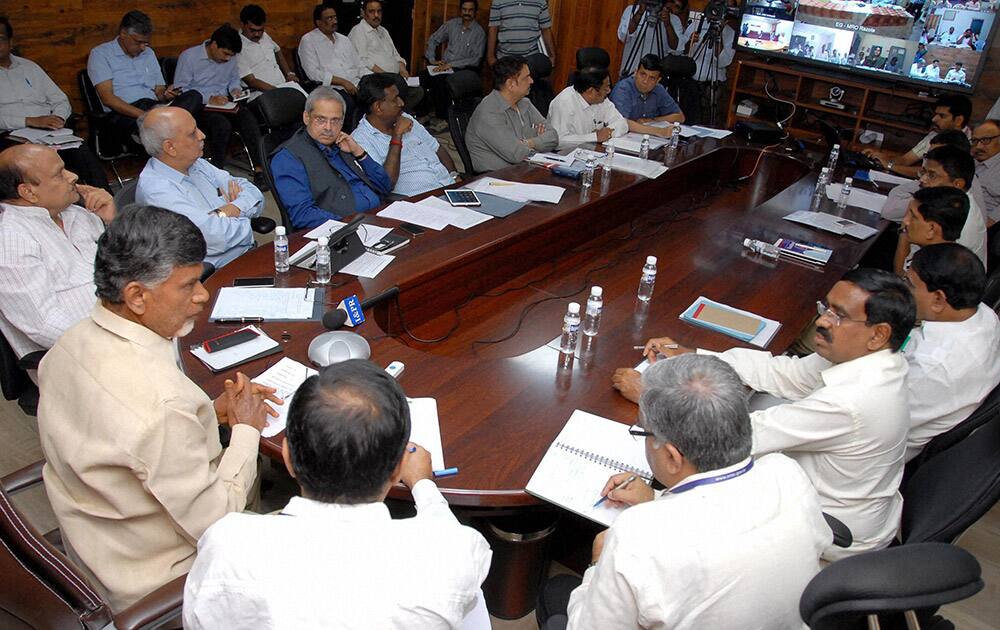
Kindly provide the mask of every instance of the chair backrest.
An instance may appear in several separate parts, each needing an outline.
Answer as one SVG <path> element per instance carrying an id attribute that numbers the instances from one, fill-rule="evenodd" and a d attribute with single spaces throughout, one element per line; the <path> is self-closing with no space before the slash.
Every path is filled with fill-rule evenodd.
<path id="1" fill-rule="evenodd" d="M 549 106 L 555 95 L 549 80 L 553 69 L 550 58 L 540 53 L 535 53 L 526 57 L 526 61 L 532 78 L 534 82 L 531 87 L 528 98 L 545 118 L 548 114 Z"/>
<path id="2" fill-rule="evenodd" d="M 99 97 L 86 69 L 82 69 L 77 74 L 79 88 L 88 114 L 98 114 L 103 113 L 103 109 Z"/>
<path id="3" fill-rule="evenodd" d="M 165 80 L 167 85 L 171 85 L 174 79 L 178 58 L 176 57 L 169 56 L 167 57 L 163 57 L 160 61 L 161 71 Z"/>
<path id="4" fill-rule="evenodd" d="M 576 54 L 576 69 L 582 69 L 592 67 L 602 67 L 606 69 L 610 67 L 611 61 L 610 55 L 605 49 L 598 47 L 586 47 L 577 49 Z"/>
<path id="5" fill-rule="evenodd" d="M 988 272 L 997 272 L 1000 267 L 1000 238 L 997 237 L 1000 235 L 1000 221 L 987 228 L 987 259 L 986 263 Z M 989 303 L 984 298 L 984 302 Z M 991 276 L 991 280 L 995 279 Z"/>
<path id="6" fill-rule="evenodd" d="M 124 182 L 121 187 L 114 195 L 115 208 L 121 209 L 128 205 L 135 203 L 136 197 L 136 190 L 138 182 L 138 178 L 134 178 Z"/>
<path id="7" fill-rule="evenodd" d="M 471 116 L 482 99 L 482 88 L 480 76 L 471 70 L 461 70 L 447 77 L 446 82 L 453 101 L 448 109 L 449 130 L 453 141 L 464 165 L 466 175 L 474 175 L 475 173 L 465 139 L 466 132 Z"/>
<path id="8" fill-rule="evenodd" d="M 278 88 L 263 93 L 251 102 L 248 107 L 258 120 L 269 132 L 284 127 L 301 125 L 306 98 L 300 91 L 293 88 Z"/>
<path id="9" fill-rule="evenodd" d="M 4 621 L 4 615 L 14 618 L 31 628 L 73 629 L 95 629 L 104 627 L 113 620 L 111 610 L 87 580 L 66 557 L 41 536 L 12 503 L 6 491 L 0 488 L 0 601 L 0 624 Z"/>
<path id="10" fill-rule="evenodd" d="M 113 160 L 128 154 L 128 150 L 113 140 L 107 138 L 105 126 L 106 115 L 96 89 L 89 76 L 86 69 L 81 69 L 77 75 L 78 86 L 82 96 L 88 121 L 89 141 L 94 152 L 101 160 Z"/>
<path id="11" fill-rule="evenodd" d="M 0 333 L 0 389 L 6 400 L 14 400 L 27 390 L 31 382 L 26 372 L 18 366 L 18 358 L 6 338 Z"/>
<path id="12" fill-rule="evenodd" d="M 271 168 L 271 154 L 286 140 L 294 133 L 296 127 L 284 126 L 262 135 L 259 141 L 259 153 L 262 157 L 262 169 L 266 180 L 270 188 L 281 218 L 282 224 L 289 233 L 294 229 L 287 208 L 283 203 L 276 187 Z"/>
<path id="13" fill-rule="evenodd" d="M 959 442 L 925 461 L 900 488 L 904 500 L 901 523 L 901 539 L 904 544 L 919 542 L 951 542 L 989 510 L 1000 498 L 1000 414 L 994 413 L 992 418 Z"/>
<path id="14" fill-rule="evenodd" d="M 307 92 L 311 92 L 317 86 L 321 85 L 321 82 L 313 79 L 307 75 L 301 62 L 298 52 L 298 48 L 296 47 L 291 49 L 291 54 L 294 62 L 295 72 L 297 76 L 300 80 L 304 88 Z"/>

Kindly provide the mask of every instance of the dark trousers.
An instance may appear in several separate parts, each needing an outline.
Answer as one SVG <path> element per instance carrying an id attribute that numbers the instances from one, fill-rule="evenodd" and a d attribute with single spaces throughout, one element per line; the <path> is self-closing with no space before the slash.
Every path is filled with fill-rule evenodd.
<path id="1" fill-rule="evenodd" d="M 430 99 L 425 99 L 425 109 L 428 100 L 432 103 L 435 117 L 441 120 L 447 120 L 448 113 L 448 109 L 452 101 L 451 97 L 447 84 L 447 78 L 452 75 L 447 74 L 431 76 L 426 69 L 419 74 L 421 85 L 425 91 L 430 93 Z M 456 72 L 460 70 L 471 70 L 476 71 L 477 69 L 473 67 L 468 67 L 464 68 L 454 68 Z"/>
<path id="2" fill-rule="evenodd" d="M 107 129 L 112 135 L 117 144 L 122 147 L 141 154 L 146 152 L 133 140 L 132 135 L 137 133 L 137 119 L 114 112 L 110 112 L 106 119 Z M 172 100 L 171 105 L 185 109 L 196 116 L 202 109 L 202 97 L 197 91 L 189 90 Z M 153 99 L 141 99 L 130 104 L 147 112 L 159 103 Z"/>
<path id="3" fill-rule="evenodd" d="M 536 619 L 541 630 L 564 630 L 568 622 L 567 613 L 570 594 L 583 582 L 580 577 L 565 574 L 554 576 L 547 580 L 543 585 L 536 604 Z"/>
<path id="4" fill-rule="evenodd" d="M 259 123 L 249 110 L 241 106 L 236 113 L 222 113 L 203 110 L 195 116 L 199 129 L 206 135 L 204 153 L 204 157 L 218 168 L 223 168 L 225 163 L 230 140 L 234 129 L 238 131 L 250 151 L 255 165 L 261 165 L 257 147 L 260 136 Z"/>

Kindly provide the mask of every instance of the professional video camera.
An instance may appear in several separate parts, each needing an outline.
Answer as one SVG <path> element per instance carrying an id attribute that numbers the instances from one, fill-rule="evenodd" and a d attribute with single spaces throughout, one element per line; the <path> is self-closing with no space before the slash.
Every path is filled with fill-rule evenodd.
<path id="1" fill-rule="evenodd" d="M 726 0 L 710 0 L 704 9 L 703 14 L 710 23 L 721 23 L 727 16 L 736 17 L 739 15 L 739 8 L 735 6 L 729 6 Z"/>

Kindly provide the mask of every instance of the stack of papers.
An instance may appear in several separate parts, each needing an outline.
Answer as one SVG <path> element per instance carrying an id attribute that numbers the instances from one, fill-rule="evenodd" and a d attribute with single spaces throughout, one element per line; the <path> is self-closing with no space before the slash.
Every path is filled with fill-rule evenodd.
<path id="1" fill-rule="evenodd" d="M 894 186 L 912 182 L 912 179 L 889 173 L 873 170 L 868 171 L 862 170 L 858 170 L 855 174 L 855 179 L 863 181 L 880 182 L 884 182 Z"/>
<path id="2" fill-rule="evenodd" d="M 416 203 L 405 201 L 396 201 L 379 212 L 377 216 L 389 218 L 411 223 L 435 230 L 441 230 L 448 226 L 453 225 L 462 229 L 467 229 L 491 219 L 489 215 L 483 214 L 466 207 L 454 207 L 450 204 L 434 197 L 428 197 Z"/>
<path id="3" fill-rule="evenodd" d="M 608 142 L 618 149 L 638 153 L 640 152 L 642 139 L 644 134 L 634 133 L 629 133 L 624 136 L 612 139 Z M 649 136 L 649 149 L 652 151 L 668 144 L 669 139 L 657 136 Z"/>
<path id="4" fill-rule="evenodd" d="M 430 196 L 414 204 L 417 206 L 447 216 L 449 224 L 464 230 L 486 222 L 494 217 L 477 211 L 471 207 L 453 206 L 448 202 L 438 197 Z"/>
<path id="5" fill-rule="evenodd" d="M 719 303 L 700 296 L 692 305 L 679 316 L 684 321 L 728 335 L 755 346 L 762 348 L 767 346 L 781 327 L 779 322 Z"/>
<path id="6" fill-rule="evenodd" d="M 848 219 L 824 213 L 801 210 L 792 213 L 783 217 L 788 220 L 840 235 L 846 235 L 863 240 L 868 238 L 878 233 L 877 229 L 864 225 Z"/>
<path id="7" fill-rule="evenodd" d="M 431 76 L 443 75 L 448 74 L 453 74 L 454 70 L 451 68 L 441 70 L 437 66 L 429 65 L 427 67 L 428 74 Z"/>
<path id="8" fill-rule="evenodd" d="M 622 154 L 615 153 L 611 166 L 612 170 L 620 171 L 643 176 L 650 179 L 655 179 L 667 171 L 667 167 L 658 162 Z M 604 154 L 593 151 L 577 148 L 574 153 L 577 159 L 585 161 L 591 157 L 599 164 L 605 159 Z"/>
<path id="9" fill-rule="evenodd" d="M 887 199 L 887 196 L 853 187 L 852 187 L 848 199 L 847 205 L 862 208 L 874 212 L 880 213 Z M 825 193 L 828 199 L 837 201 L 841 194 L 842 184 L 827 184 Z"/>
<path id="10" fill-rule="evenodd" d="M 558 203 L 566 190 L 560 186 L 536 184 L 527 184 L 497 179 L 492 177 L 483 177 L 471 183 L 466 188 L 520 202 L 538 202 Z"/>
<path id="11" fill-rule="evenodd" d="M 74 135 L 72 130 L 67 128 L 62 128 L 53 130 L 49 129 L 37 129 L 25 127 L 11 132 L 10 136 L 22 139 L 30 143 L 49 145 L 57 149 L 77 148 L 83 143 L 83 139 Z"/>
<path id="12" fill-rule="evenodd" d="M 223 287 L 216 299 L 209 321 L 220 319 L 259 318 L 272 321 L 291 320 L 307 320 L 313 317 L 315 305 L 315 289 L 297 288 L 271 288 Z"/>
<path id="13" fill-rule="evenodd" d="M 692 126 L 680 124 L 682 138 L 699 137 L 704 137 L 722 139 L 730 135 L 733 131 L 721 129 L 715 129 L 696 125 Z M 648 124 L 651 126 L 665 128 L 672 127 L 673 123 L 662 121 L 657 121 Z"/>
<path id="14" fill-rule="evenodd" d="M 392 228 L 363 223 L 358 226 L 357 232 L 363 243 L 366 247 L 370 247 L 379 241 L 392 231 Z M 347 225 L 342 222 L 334 220 L 327 220 L 327 221 L 309 232 L 305 234 L 305 238 L 314 240 L 323 237 L 328 237 L 334 232 Z"/>
<path id="15" fill-rule="evenodd" d="M 257 333 L 259 337 L 235 346 L 209 353 L 205 349 L 203 344 L 197 344 L 190 347 L 191 353 L 200 360 L 211 370 L 216 373 L 247 361 L 263 357 L 280 351 L 280 344 L 269 336 L 256 326 L 252 325 L 232 331 L 236 333 L 244 329 L 249 329 Z"/>
<path id="16" fill-rule="evenodd" d="M 774 244 L 778 247 L 780 256 L 820 265 L 825 265 L 829 260 L 832 255 L 833 250 L 814 243 L 784 238 L 779 238 Z"/>
<path id="17" fill-rule="evenodd" d="M 572 154 L 566 156 L 554 153 L 543 153 L 539 152 L 534 154 L 527 159 L 528 162 L 546 166 L 554 164 L 567 166 L 571 165 L 576 161 Z"/>

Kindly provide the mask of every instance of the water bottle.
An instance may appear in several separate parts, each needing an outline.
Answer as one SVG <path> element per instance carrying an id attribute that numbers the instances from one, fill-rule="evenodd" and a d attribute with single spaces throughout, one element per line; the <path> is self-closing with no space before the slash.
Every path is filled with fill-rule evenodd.
<path id="1" fill-rule="evenodd" d="M 275 236 L 273 244 L 274 248 L 274 255 L 275 271 L 278 273 L 288 272 L 290 267 L 289 262 L 289 248 L 288 239 L 286 235 L 286 230 L 284 226 L 277 226 L 275 229 Z"/>
<path id="2" fill-rule="evenodd" d="M 582 185 L 584 188 L 588 188 L 592 186 L 594 177 L 595 167 L 595 160 L 591 157 L 586 160 L 585 164 L 585 168 L 582 175 Z"/>
<path id="3" fill-rule="evenodd" d="M 850 196 L 853 180 L 851 177 L 847 177 L 844 181 L 837 204 L 837 208 L 841 210 L 845 209 L 848 204 L 848 201 Z"/>
<path id="4" fill-rule="evenodd" d="M 836 167 L 839 156 L 840 148 L 840 144 L 835 144 L 831 150 L 827 167 L 830 173 L 833 173 Z"/>
<path id="5" fill-rule="evenodd" d="M 639 159 L 648 159 L 649 155 L 650 141 L 648 134 L 643 134 L 641 142 L 639 152 Z"/>
<path id="6" fill-rule="evenodd" d="M 602 168 L 605 174 L 609 173 L 611 170 L 613 160 L 615 152 L 615 148 L 613 144 L 607 143 L 609 144 L 605 144 L 605 157 L 602 164 Z"/>
<path id="7" fill-rule="evenodd" d="M 822 206 L 823 200 L 825 196 L 825 185 L 817 185 L 817 186 L 813 193 L 810 205 L 810 211 L 814 212 L 818 212 Z"/>
<path id="8" fill-rule="evenodd" d="M 672 127 L 672 134 L 669 141 L 669 147 L 676 150 L 679 146 L 681 135 L 681 127 L 680 123 L 675 121 Z"/>
<path id="9" fill-rule="evenodd" d="M 315 283 L 322 285 L 330 284 L 331 276 L 331 268 L 330 253 L 327 237 L 321 237 L 318 241 L 315 269 Z"/>
<path id="10" fill-rule="evenodd" d="M 639 284 L 637 296 L 640 301 L 647 302 L 651 300 L 654 288 L 657 270 L 656 265 L 658 259 L 654 256 L 647 256 L 645 265 L 643 266 L 641 279 Z"/>
<path id="11" fill-rule="evenodd" d="M 775 259 L 779 258 L 779 249 L 776 245 L 755 239 L 745 238 L 742 245 L 751 251 L 765 257 Z"/>
<path id="12" fill-rule="evenodd" d="M 567 312 L 565 316 L 560 341 L 560 352 L 567 354 L 574 354 L 576 350 L 580 320 L 580 304 L 572 301 L 568 306 Z"/>
<path id="13" fill-rule="evenodd" d="M 817 181 L 817 188 L 823 187 L 831 182 L 830 175 L 830 169 L 827 167 L 823 167 L 820 175 Z"/>
<path id="14" fill-rule="evenodd" d="M 592 337 L 597 335 L 601 320 L 603 305 L 603 289 L 599 286 L 593 286 L 586 305 L 586 310 L 583 322 L 583 331 L 586 336 Z"/>

